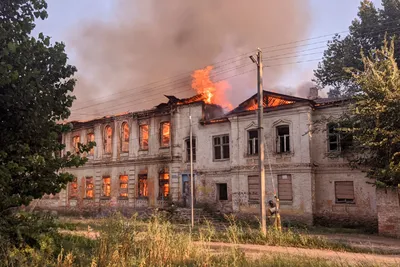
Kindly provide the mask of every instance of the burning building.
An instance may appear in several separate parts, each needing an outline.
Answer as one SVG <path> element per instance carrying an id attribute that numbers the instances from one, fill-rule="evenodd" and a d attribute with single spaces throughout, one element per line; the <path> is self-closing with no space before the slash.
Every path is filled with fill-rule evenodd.
<path id="1" fill-rule="evenodd" d="M 83 122 L 73 122 L 73 131 L 63 136 L 66 151 L 75 151 L 78 142 L 95 141 L 97 145 L 87 156 L 89 160 L 85 166 L 66 170 L 77 177 L 66 189 L 56 196 L 46 196 L 38 202 L 38 207 L 56 209 L 60 211 L 94 213 L 112 208 L 134 211 L 149 207 L 160 207 L 172 202 L 182 205 L 188 205 L 190 196 L 190 166 L 189 162 L 190 146 L 189 134 L 190 126 L 189 116 L 192 116 L 195 204 L 210 204 L 218 210 L 243 214 L 257 214 L 259 202 L 259 183 L 257 163 L 259 137 L 265 139 L 267 201 L 272 199 L 275 190 L 281 201 L 281 210 L 285 219 L 293 219 L 307 223 L 318 222 L 351 223 L 376 226 L 377 220 L 376 199 L 375 189 L 361 172 L 350 169 L 341 153 L 344 144 L 338 132 L 333 130 L 332 125 L 323 125 L 323 130 L 317 131 L 315 122 L 324 117 L 333 117 L 341 114 L 343 107 L 341 102 L 316 98 L 310 99 L 296 97 L 265 91 L 263 103 L 265 114 L 263 124 L 265 136 L 258 136 L 256 107 L 258 106 L 256 94 L 227 113 L 210 98 L 207 91 L 198 91 L 197 95 L 190 98 L 182 99 L 172 96 L 166 96 L 168 101 L 148 110 L 101 118 Z M 198 87 L 212 88 L 207 84 Z"/>

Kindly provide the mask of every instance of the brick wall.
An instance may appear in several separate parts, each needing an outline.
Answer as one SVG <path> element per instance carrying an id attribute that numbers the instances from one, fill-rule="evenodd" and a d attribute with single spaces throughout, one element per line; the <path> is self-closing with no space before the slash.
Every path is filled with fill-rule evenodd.
<path id="1" fill-rule="evenodd" d="M 388 190 L 382 189 L 377 189 L 377 203 L 379 231 L 380 234 L 400 238 L 400 189 L 386 189 Z"/>

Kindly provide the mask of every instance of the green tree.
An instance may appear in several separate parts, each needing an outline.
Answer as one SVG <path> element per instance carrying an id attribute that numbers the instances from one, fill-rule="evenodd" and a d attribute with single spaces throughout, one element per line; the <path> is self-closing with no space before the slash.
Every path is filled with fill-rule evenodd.
<path id="1" fill-rule="evenodd" d="M 400 185 L 400 74 L 395 56 L 394 41 L 389 44 L 385 41 L 383 47 L 378 50 L 372 51 L 368 57 L 362 55 L 362 60 L 364 67 L 363 71 L 354 70 L 350 73 L 354 79 L 355 84 L 360 88 L 360 92 L 354 97 L 354 101 L 350 106 L 348 114 L 344 116 L 342 125 L 350 125 L 354 126 L 342 131 L 348 131 L 352 134 L 354 139 L 351 163 L 362 168 L 367 170 L 367 177 L 376 179 L 378 185 L 392 187 L 396 187 Z"/>
<path id="2" fill-rule="evenodd" d="M 354 81 L 351 75 L 344 70 L 347 68 L 353 68 L 359 70 L 363 70 L 363 62 L 361 56 L 361 51 L 368 52 L 378 49 L 382 46 L 385 35 L 389 38 L 394 38 L 396 43 L 398 39 L 393 36 L 400 34 L 400 4 L 398 0 L 382 0 L 382 8 L 377 9 L 370 0 L 363 0 L 360 5 L 358 14 L 358 18 L 354 19 L 349 29 L 349 34 L 343 38 L 339 35 L 334 36 L 332 40 L 328 42 L 328 47 L 324 53 L 323 59 L 314 72 L 317 84 L 322 88 L 329 87 L 328 97 L 334 97 L 351 96 L 360 90 L 359 86 Z M 400 50 L 396 48 L 395 53 L 396 62 L 400 63 Z"/>
<path id="3" fill-rule="evenodd" d="M 60 172 L 63 168 L 83 165 L 87 160 L 78 153 L 61 155 L 61 150 L 65 147 L 60 142 L 60 135 L 69 130 L 69 126 L 56 123 L 69 118 L 70 110 L 74 98 L 71 94 L 76 81 L 72 78 L 76 71 L 75 67 L 67 64 L 67 56 L 64 51 L 64 44 L 60 43 L 50 44 L 50 38 L 45 36 L 41 33 L 36 39 L 30 35 L 35 26 L 34 21 L 38 18 L 43 19 L 47 18 L 47 3 L 43 0 L 1 0 L 0 5 L 0 225 L 3 230 L 15 222 L 12 218 L 14 208 L 29 204 L 33 199 L 41 197 L 45 194 L 54 194 L 60 191 L 73 178 L 71 174 Z M 80 152 L 87 151 L 93 144 L 89 146 L 80 145 Z"/>

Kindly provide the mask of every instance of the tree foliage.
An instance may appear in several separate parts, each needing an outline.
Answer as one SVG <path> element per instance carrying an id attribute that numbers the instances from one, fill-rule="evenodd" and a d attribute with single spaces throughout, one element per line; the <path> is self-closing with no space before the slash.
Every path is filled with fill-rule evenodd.
<path id="1" fill-rule="evenodd" d="M 75 67 L 67 64 L 67 56 L 64 51 L 64 44 L 56 42 L 53 46 L 50 42 L 50 38 L 45 36 L 41 33 L 37 38 L 31 36 L 35 19 L 45 19 L 47 15 L 46 9 L 47 5 L 44 0 L 2 0 L 0 4 L 0 149 L 0 220 L 5 216 L 11 214 L 12 208 L 29 204 L 32 199 L 39 198 L 46 194 L 54 194 L 60 191 L 73 177 L 69 173 L 58 172 L 64 168 L 83 165 L 86 159 L 77 154 L 68 153 L 62 156 L 60 152 L 64 148 L 59 139 L 62 133 L 69 130 L 68 126 L 56 123 L 67 118 L 70 114 L 69 110 L 75 97 L 71 95 L 76 81 L 72 77 L 76 71 Z M 89 147 L 81 145 L 81 152 L 87 151 Z"/>
<path id="2" fill-rule="evenodd" d="M 363 0 L 359 8 L 358 18 L 354 19 L 349 29 L 349 34 L 343 38 L 339 35 L 334 36 L 332 40 L 328 42 L 328 47 L 324 53 L 323 59 L 314 73 L 316 78 L 315 80 L 321 88 L 327 87 L 331 90 L 327 93 L 331 97 L 351 96 L 360 90 L 359 86 L 353 79 L 352 75 L 345 71 L 346 68 L 353 68 L 361 71 L 363 68 L 363 62 L 361 56 L 362 51 L 368 52 L 381 47 L 385 36 L 398 42 L 398 38 L 400 31 L 400 4 L 398 0 L 382 0 L 382 8 L 376 8 L 370 0 Z M 395 49 L 395 58 L 398 63 L 400 62 L 400 49 Z"/>
<path id="3" fill-rule="evenodd" d="M 397 187 L 400 183 L 400 74 L 395 56 L 394 41 L 389 43 L 385 41 L 383 47 L 370 53 L 368 57 L 362 54 L 362 61 L 364 66 L 364 70 L 360 72 L 354 70 L 349 72 L 353 77 L 356 84 L 361 90 L 354 98 L 354 102 L 350 107 L 349 112 L 343 120 L 343 125 L 351 125 L 354 126 L 348 129 L 353 136 L 354 140 L 353 144 L 354 158 L 350 161 L 357 166 L 362 166 L 367 168 L 367 176 L 376 180 L 378 185 L 382 185 L 392 187 Z"/>

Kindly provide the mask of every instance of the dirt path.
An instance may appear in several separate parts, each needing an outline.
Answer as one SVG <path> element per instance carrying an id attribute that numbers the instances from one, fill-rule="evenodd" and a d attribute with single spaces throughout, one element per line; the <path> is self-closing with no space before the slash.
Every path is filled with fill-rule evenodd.
<path id="1" fill-rule="evenodd" d="M 229 249 L 237 247 L 245 252 L 247 256 L 259 257 L 263 255 L 280 254 L 295 256 L 303 256 L 319 258 L 347 263 L 357 263 L 364 262 L 380 264 L 391 264 L 400 266 L 400 255 L 384 255 L 368 254 L 358 253 L 340 252 L 328 250 L 314 249 L 310 249 L 290 247 L 267 246 L 263 245 L 241 244 L 235 244 L 216 242 L 212 242 L 210 243 L 202 244 L 207 246 L 213 250 Z"/>

